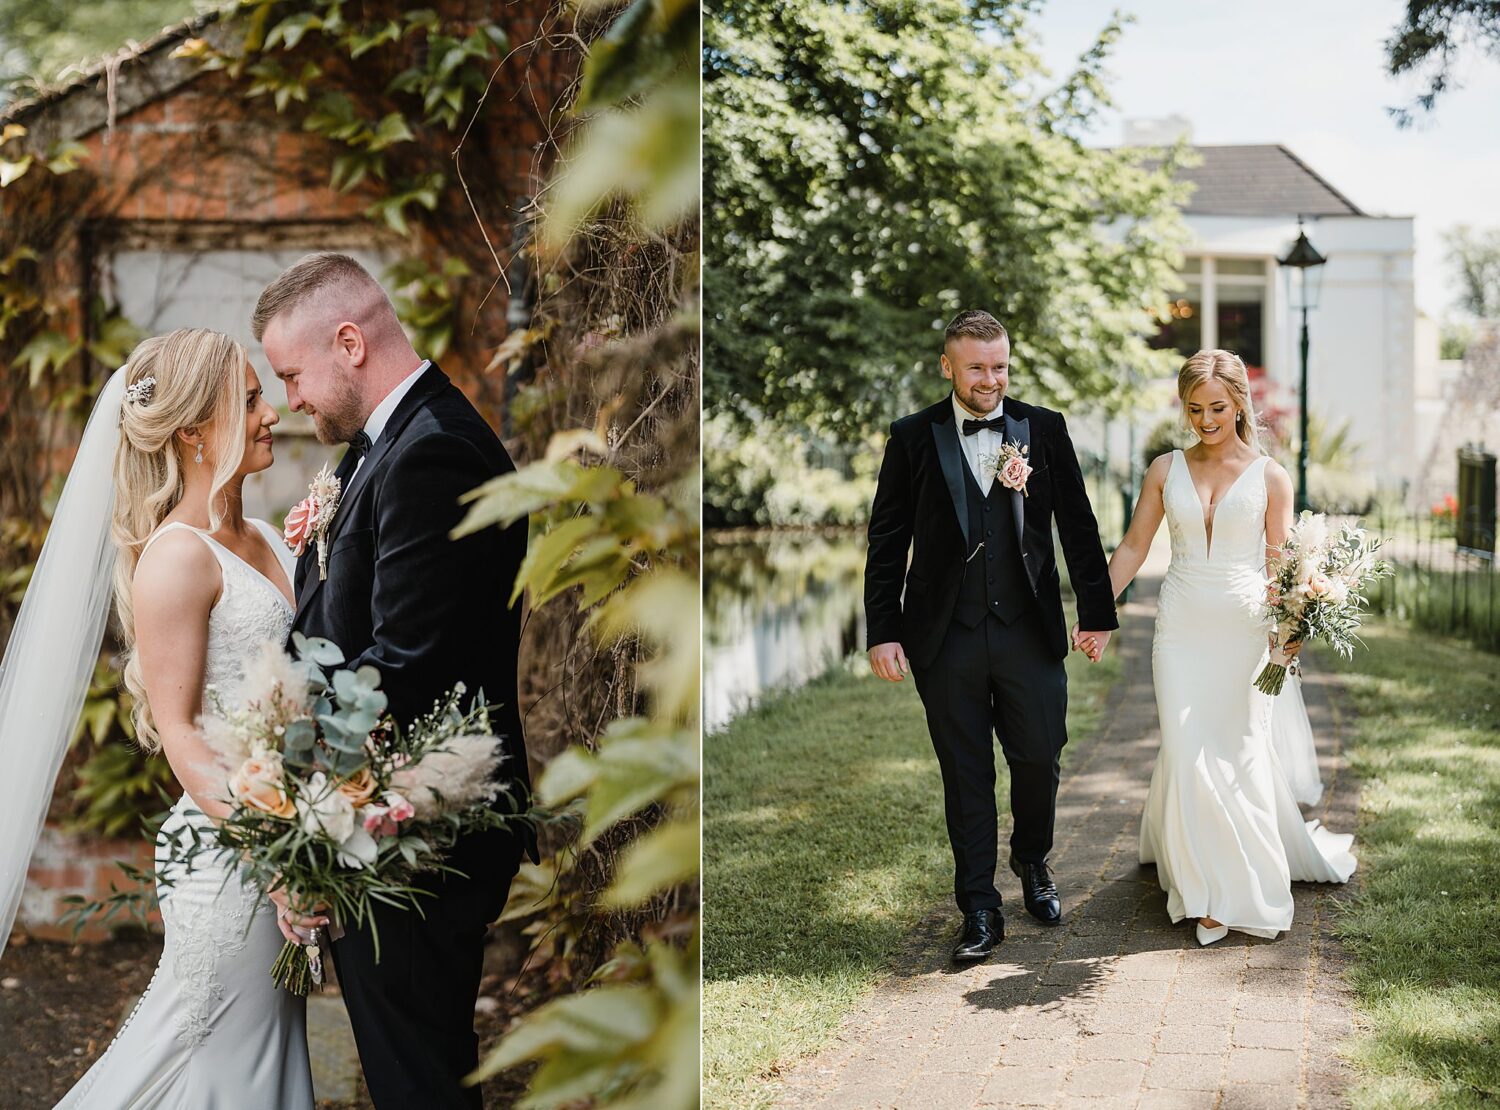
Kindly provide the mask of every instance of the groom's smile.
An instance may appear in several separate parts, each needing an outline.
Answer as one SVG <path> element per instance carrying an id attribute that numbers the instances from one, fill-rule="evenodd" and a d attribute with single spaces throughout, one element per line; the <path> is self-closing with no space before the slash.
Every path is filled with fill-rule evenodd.
<path id="1" fill-rule="evenodd" d="M 970 336 L 958 336 L 948 340 L 941 359 L 943 376 L 951 381 L 959 403 L 976 416 L 983 416 L 993 412 L 999 407 L 1007 389 L 1010 347 L 1007 336 L 990 339 L 981 339 Z"/>

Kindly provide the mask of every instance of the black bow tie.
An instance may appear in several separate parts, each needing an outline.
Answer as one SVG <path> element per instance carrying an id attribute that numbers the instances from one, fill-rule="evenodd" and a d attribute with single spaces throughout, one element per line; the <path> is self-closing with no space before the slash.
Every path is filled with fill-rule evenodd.
<path id="1" fill-rule="evenodd" d="M 976 434 L 982 429 L 1003 429 L 1003 416 L 981 420 L 965 419 L 962 426 L 962 432 L 966 437 Z"/>
<path id="2" fill-rule="evenodd" d="M 367 454 L 371 447 L 372 443 L 369 436 L 361 429 L 349 442 L 350 451 L 356 460 Z"/>

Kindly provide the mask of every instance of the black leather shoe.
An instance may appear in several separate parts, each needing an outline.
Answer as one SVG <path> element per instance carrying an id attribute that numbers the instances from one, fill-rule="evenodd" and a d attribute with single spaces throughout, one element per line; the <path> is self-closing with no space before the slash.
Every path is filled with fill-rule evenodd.
<path id="1" fill-rule="evenodd" d="M 999 908 L 965 912 L 961 942 L 953 951 L 954 962 L 971 962 L 983 960 L 1004 940 L 1004 918 Z"/>
<path id="2" fill-rule="evenodd" d="M 1025 909 L 1038 921 L 1045 926 L 1056 926 L 1062 924 L 1062 913 L 1057 888 L 1051 877 L 1051 870 L 1046 863 L 1022 863 L 1011 856 L 1010 869 L 1022 880 Z"/>

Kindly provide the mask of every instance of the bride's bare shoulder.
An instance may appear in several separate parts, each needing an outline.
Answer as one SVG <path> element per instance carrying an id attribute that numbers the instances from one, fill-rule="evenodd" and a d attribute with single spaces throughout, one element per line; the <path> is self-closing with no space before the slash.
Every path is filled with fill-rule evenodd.
<path id="1" fill-rule="evenodd" d="M 1264 468 L 1264 480 L 1268 491 L 1273 495 L 1283 494 L 1289 497 L 1292 491 L 1292 482 L 1289 474 L 1284 466 L 1272 457 L 1267 456 L 1267 461 Z"/>
<path id="2" fill-rule="evenodd" d="M 172 528 L 156 535 L 138 561 L 132 580 L 132 593 L 136 608 L 158 602 L 179 608 L 203 601 L 210 605 L 216 600 L 220 585 L 220 572 L 217 560 L 203 537 L 186 528 Z"/>
<path id="3" fill-rule="evenodd" d="M 1174 453 L 1170 451 L 1157 456 L 1149 465 L 1144 478 L 1145 483 L 1159 487 L 1163 485 L 1173 460 Z"/>

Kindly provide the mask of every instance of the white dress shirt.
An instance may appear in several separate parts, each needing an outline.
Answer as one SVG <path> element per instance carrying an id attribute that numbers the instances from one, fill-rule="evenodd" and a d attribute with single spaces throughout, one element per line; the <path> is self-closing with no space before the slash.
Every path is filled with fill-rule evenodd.
<path id="1" fill-rule="evenodd" d="M 431 360 L 423 360 L 417 369 L 400 382 L 373 410 L 362 428 L 370 440 L 371 450 L 378 440 L 395 409 L 425 371 L 431 364 Z M 369 453 L 368 450 L 365 456 L 361 456 L 357 461 L 354 474 L 358 473 Z"/>
<path id="2" fill-rule="evenodd" d="M 994 455 L 1000 451 L 1004 441 L 1003 426 L 982 429 L 972 435 L 963 435 L 963 422 L 967 419 L 998 419 L 1002 417 L 1003 399 L 993 412 L 984 415 L 973 413 L 965 408 L 954 393 L 951 398 L 955 416 L 955 433 L 958 437 L 962 453 L 983 494 L 988 497 L 996 475 L 992 468 L 981 466 L 981 457 Z"/>

